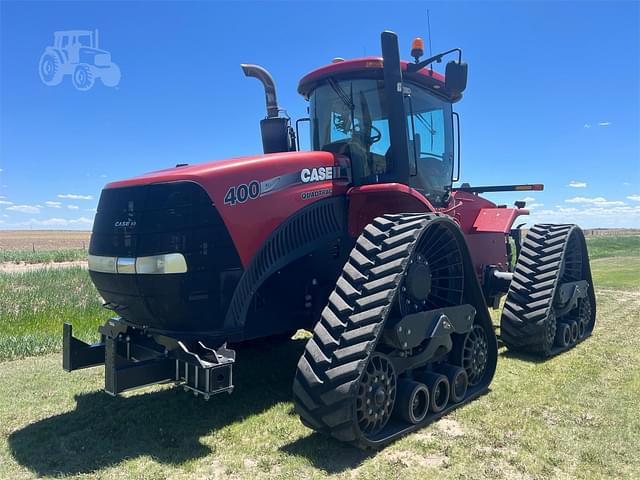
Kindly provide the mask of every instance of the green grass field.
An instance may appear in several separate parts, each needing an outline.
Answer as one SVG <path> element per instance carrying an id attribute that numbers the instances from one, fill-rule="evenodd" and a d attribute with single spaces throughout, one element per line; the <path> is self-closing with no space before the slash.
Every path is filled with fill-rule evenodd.
<path id="1" fill-rule="evenodd" d="M 87 260 L 87 250 L 79 249 L 62 249 L 60 250 L 39 251 L 17 250 L 0 250 L 0 263 L 8 262 L 17 263 L 23 262 L 28 264 L 71 261 Z"/>
<path id="2" fill-rule="evenodd" d="M 236 390 L 231 397 L 221 395 L 206 402 L 178 389 L 151 387 L 113 399 L 102 392 L 103 372 L 98 368 L 64 374 L 59 353 L 62 321 L 73 321 L 75 330 L 86 339 L 95 338 L 94 329 L 105 317 L 85 270 L 75 269 L 0 275 L 0 417 L 0 478 L 25 479 L 44 477 L 105 478 L 190 478 L 403 478 L 640 478 L 640 418 L 637 407 L 640 396 L 640 251 L 636 240 L 602 237 L 589 239 L 598 305 L 598 322 L 593 336 L 567 353 L 542 362 L 501 351 L 496 376 L 489 393 L 426 428 L 395 443 L 380 452 L 363 452 L 319 436 L 302 426 L 292 410 L 290 390 L 295 365 L 305 343 L 303 338 L 276 346 L 240 348 L 234 373 Z"/>
<path id="3" fill-rule="evenodd" d="M 52 352 L 60 350 L 62 345 L 61 326 L 64 322 L 73 323 L 75 335 L 88 340 L 98 340 L 96 326 L 108 319 L 108 313 L 102 308 L 100 298 L 89 278 L 87 271 L 77 267 L 72 268 L 39 270 L 21 273 L 0 274 L 0 361 Z"/>

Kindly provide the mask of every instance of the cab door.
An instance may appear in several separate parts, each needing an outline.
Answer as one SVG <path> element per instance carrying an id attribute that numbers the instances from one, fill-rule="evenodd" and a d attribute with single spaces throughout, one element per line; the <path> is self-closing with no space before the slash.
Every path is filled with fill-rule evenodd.
<path id="1" fill-rule="evenodd" d="M 410 185 L 422 193 L 433 206 L 440 207 L 445 206 L 451 189 L 454 159 L 452 112 L 451 104 L 432 95 L 417 87 L 413 87 L 406 110 L 409 141 Z"/>

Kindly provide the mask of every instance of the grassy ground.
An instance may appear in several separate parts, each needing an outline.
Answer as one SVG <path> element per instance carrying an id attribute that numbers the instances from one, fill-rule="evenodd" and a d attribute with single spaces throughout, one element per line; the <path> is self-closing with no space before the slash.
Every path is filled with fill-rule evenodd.
<path id="1" fill-rule="evenodd" d="M 617 257 L 640 256 L 640 235 L 629 235 L 625 236 L 594 236 L 586 238 L 590 257 L 592 260 L 595 259 L 610 257 Z"/>
<path id="2" fill-rule="evenodd" d="M 0 263 L 8 262 L 17 263 L 23 262 L 32 264 L 35 263 L 43 263 L 60 262 L 80 260 L 86 260 L 88 255 L 86 250 L 80 249 L 64 249 L 60 250 L 34 251 L 22 250 L 12 250 L 0 251 Z"/>
<path id="3" fill-rule="evenodd" d="M 176 389 L 154 387 L 113 399 L 102 392 L 102 370 L 95 369 L 63 374 L 58 353 L 0 362 L 0 478 L 27 478 L 61 476 L 101 478 L 325 478 L 519 478 L 640 478 L 640 418 L 637 413 L 640 383 L 640 253 L 635 248 L 614 249 L 615 237 L 608 252 L 603 244 L 592 265 L 598 300 L 598 322 L 593 337 L 569 352 L 543 363 L 501 352 L 497 372 L 489 393 L 432 425 L 397 442 L 378 453 L 366 453 L 328 440 L 303 427 L 293 412 L 290 397 L 291 379 L 305 340 L 296 340 L 277 346 L 240 349 L 235 370 L 236 389 L 232 397 L 218 396 L 207 402 Z M 0 335 L 13 327 L 17 340 L 41 331 L 59 336 L 62 318 L 85 318 L 84 334 L 88 335 L 99 309 L 84 270 L 50 271 L 46 282 L 35 277 L 0 275 Z M 17 349 L 7 358 L 59 348 L 57 342 L 39 343 L 46 335 L 34 343 L 42 347 Z M 7 317 L 7 293 L 17 299 L 17 314 Z M 67 306 L 57 311 L 48 305 L 63 302 Z M 43 315 L 29 311 L 35 305 Z M 0 356 L 9 344 L 0 344 Z"/>
<path id="4" fill-rule="evenodd" d="M 57 351 L 61 349 L 61 325 L 65 322 L 73 323 L 75 335 L 88 340 L 97 340 L 96 326 L 108 318 L 107 312 L 101 308 L 101 302 L 86 270 L 77 267 L 65 269 L 50 269 L 10 274 L 0 274 L 0 361 Z"/>

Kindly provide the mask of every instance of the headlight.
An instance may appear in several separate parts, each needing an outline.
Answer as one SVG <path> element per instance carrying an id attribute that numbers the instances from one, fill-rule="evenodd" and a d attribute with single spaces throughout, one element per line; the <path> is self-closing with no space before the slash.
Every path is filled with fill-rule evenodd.
<path id="1" fill-rule="evenodd" d="M 116 273 L 116 257 L 110 257 L 90 255 L 88 257 L 88 269 L 93 271 L 105 273 Z"/>
<path id="2" fill-rule="evenodd" d="M 187 271 L 187 267 L 185 259 L 183 255 L 179 253 L 141 257 L 137 258 L 135 266 L 136 272 L 140 274 L 154 274 L 177 273 L 184 273 Z"/>
<path id="3" fill-rule="evenodd" d="M 133 274 L 164 274 L 183 273 L 187 272 L 187 266 L 186 261 L 183 255 L 179 253 L 166 254 L 134 258 L 130 257 L 113 257 L 89 255 L 88 262 L 88 268 L 92 271 L 104 273 Z"/>

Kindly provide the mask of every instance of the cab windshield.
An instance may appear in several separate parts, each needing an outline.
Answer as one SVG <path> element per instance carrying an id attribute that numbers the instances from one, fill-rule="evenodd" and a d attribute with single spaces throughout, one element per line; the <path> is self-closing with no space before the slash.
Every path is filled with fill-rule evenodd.
<path id="1" fill-rule="evenodd" d="M 359 79 L 335 81 L 331 79 L 326 83 L 316 88 L 310 97 L 311 137 L 313 149 L 343 154 L 351 158 L 353 181 L 357 185 L 398 180 L 393 177 L 394 161 L 409 161 L 411 174 L 409 185 L 419 190 L 437 207 L 443 203 L 451 184 L 453 162 L 451 112 L 451 105 L 428 93 L 424 88 L 410 84 L 411 94 L 405 101 L 405 107 L 408 136 L 409 159 L 392 159 L 391 154 L 388 115 L 385 100 L 382 80 L 370 79 Z"/>
<path id="2" fill-rule="evenodd" d="M 330 78 L 329 82 L 317 88 L 310 97 L 311 133 L 313 150 L 323 150 L 347 155 L 351 158 L 354 181 L 358 184 L 377 182 L 390 171 L 390 161 L 389 157 L 390 145 L 387 114 L 384 102 L 382 81 L 371 79 L 346 80 L 337 82 Z"/>

